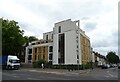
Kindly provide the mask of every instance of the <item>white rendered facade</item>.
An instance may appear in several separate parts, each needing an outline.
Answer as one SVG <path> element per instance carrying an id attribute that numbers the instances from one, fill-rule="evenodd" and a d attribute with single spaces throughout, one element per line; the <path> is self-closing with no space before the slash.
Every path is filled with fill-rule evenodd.
<path id="1" fill-rule="evenodd" d="M 84 30 L 83 32 L 80 28 L 80 24 L 79 20 L 75 21 L 71 21 L 71 19 L 67 19 L 69 20 L 62 21 L 54 24 L 54 26 L 53 31 L 49 32 L 43 33 L 43 40 L 48 40 L 52 41 L 51 43 L 47 43 L 41 44 L 30 45 L 27 47 L 26 48 L 26 62 L 28 62 L 28 55 L 33 55 L 33 53 L 29 54 L 28 53 L 28 49 L 32 48 L 33 49 L 34 47 L 41 46 L 53 46 L 53 52 L 49 52 L 52 53 L 53 53 L 52 63 L 53 65 L 60 64 L 66 65 L 69 64 L 80 64 L 78 65 L 82 64 L 82 56 L 85 56 L 82 54 L 81 47 L 82 49 L 81 44 L 81 35 L 85 37 L 89 40 L 89 37 L 86 36 Z M 49 53 L 48 51 L 48 55 L 49 57 Z"/>
<path id="2" fill-rule="evenodd" d="M 79 21 L 72 21 L 69 19 L 67 20 L 56 23 L 55 24 L 54 30 L 53 32 L 54 36 L 53 40 L 54 38 L 53 43 L 53 51 L 54 49 L 53 54 L 53 64 L 82 64 L 82 60 L 81 62 L 82 59 L 81 48 L 80 42 L 81 44 L 80 40 L 81 42 L 80 38 L 80 34 L 81 34 L 89 39 L 79 27 L 80 23 L 79 25 Z M 59 35 L 62 34 L 64 35 L 64 46 L 63 44 L 64 48 L 64 56 L 63 60 L 64 60 L 63 62 L 59 62 L 59 45 L 60 47 L 59 43 L 58 39 L 59 41 Z M 60 32 L 58 31 L 61 30 Z"/>

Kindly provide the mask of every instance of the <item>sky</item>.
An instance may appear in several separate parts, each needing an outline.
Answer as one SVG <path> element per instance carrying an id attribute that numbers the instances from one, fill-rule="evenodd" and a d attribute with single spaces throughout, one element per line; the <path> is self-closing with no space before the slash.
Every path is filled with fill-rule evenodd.
<path id="1" fill-rule="evenodd" d="M 0 18 L 2 17 L 6 19 L 13 20 L 17 21 L 21 29 L 25 31 L 24 34 L 26 36 L 34 36 L 40 39 L 44 38 L 43 37 L 43 33 L 48 32 L 53 30 L 54 24 L 55 23 L 63 20 L 70 19 L 74 21 L 75 20 L 80 20 L 80 28 L 85 31 L 86 35 L 90 38 L 91 46 L 92 47 L 94 51 L 98 52 L 103 55 L 108 55 L 106 54 L 110 51 L 112 51 L 116 52 L 117 55 L 118 53 L 118 4 L 119 0 L 0 0 Z"/>

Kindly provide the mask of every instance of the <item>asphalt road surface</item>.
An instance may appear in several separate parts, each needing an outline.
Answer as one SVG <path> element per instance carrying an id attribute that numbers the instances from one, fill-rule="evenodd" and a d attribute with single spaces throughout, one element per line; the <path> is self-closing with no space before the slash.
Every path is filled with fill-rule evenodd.
<path id="1" fill-rule="evenodd" d="M 89 72 L 88 72 L 81 74 L 77 73 L 79 74 L 71 74 L 71 71 L 69 74 L 67 73 L 62 74 L 58 73 L 59 74 L 55 73 L 40 72 L 36 70 L 31 69 L 33 70 L 27 69 L 22 69 L 22 68 L 19 70 L 3 70 L 2 73 L 2 80 L 118 80 L 118 70 L 117 68 L 101 69 L 96 69 L 92 70 Z"/>

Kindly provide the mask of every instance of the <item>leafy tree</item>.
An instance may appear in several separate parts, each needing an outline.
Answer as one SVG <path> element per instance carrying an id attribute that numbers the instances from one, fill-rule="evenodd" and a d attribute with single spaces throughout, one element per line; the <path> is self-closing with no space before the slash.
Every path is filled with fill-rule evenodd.
<path id="1" fill-rule="evenodd" d="M 29 42 L 35 41 L 39 39 L 33 36 L 29 36 L 31 37 L 28 37 Z"/>
<path id="2" fill-rule="evenodd" d="M 38 40 L 39 39 L 34 36 L 30 36 L 28 37 L 29 36 L 24 36 L 25 42 L 27 47 L 30 42 Z"/>
<path id="3" fill-rule="evenodd" d="M 117 63 L 115 64 L 119 63 L 119 57 L 115 54 L 117 53 L 111 51 L 109 52 L 108 53 L 106 57 L 108 61 L 108 62 L 113 63 Z"/>
<path id="4" fill-rule="evenodd" d="M 18 22 L 17 22 L 13 20 L 8 21 L 10 20 L 6 20 L 2 18 L 0 18 L 0 19 L 2 23 L 2 53 L 3 55 L 10 54 L 17 55 L 20 51 L 22 48 L 22 46 L 25 42 L 25 38 L 24 40 L 23 35 L 24 31 L 19 29 L 21 28 L 18 26 Z"/>

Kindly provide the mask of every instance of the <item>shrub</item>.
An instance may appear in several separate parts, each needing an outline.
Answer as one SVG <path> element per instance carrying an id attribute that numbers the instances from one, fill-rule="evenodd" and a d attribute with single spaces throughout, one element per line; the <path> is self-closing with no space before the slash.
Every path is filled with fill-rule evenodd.
<path id="1" fill-rule="evenodd" d="M 34 62 L 33 63 L 33 67 L 36 68 L 40 68 L 43 62 L 45 68 L 46 67 L 48 67 L 46 66 L 50 64 L 44 60 L 41 59 L 41 60 Z"/>

